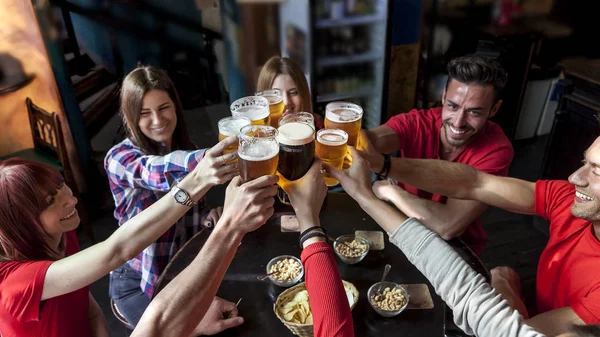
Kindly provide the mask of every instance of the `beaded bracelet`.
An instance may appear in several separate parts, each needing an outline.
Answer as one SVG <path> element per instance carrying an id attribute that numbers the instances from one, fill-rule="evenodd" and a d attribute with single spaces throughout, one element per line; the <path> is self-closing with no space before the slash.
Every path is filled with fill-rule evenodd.
<path id="1" fill-rule="evenodd" d="M 324 233 L 316 231 L 314 232 L 312 232 L 304 236 L 300 239 L 300 247 L 302 248 L 305 241 L 311 238 L 320 236 L 321 237 L 325 238 L 325 240 L 327 240 L 327 236 Z"/>

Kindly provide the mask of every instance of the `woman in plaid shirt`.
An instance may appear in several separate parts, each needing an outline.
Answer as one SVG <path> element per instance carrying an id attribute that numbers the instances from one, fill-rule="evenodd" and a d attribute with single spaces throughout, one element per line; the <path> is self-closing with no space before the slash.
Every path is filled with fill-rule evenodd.
<path id="1" fill-rule="evenodd" d="M 123 121 L 128 133 L 127 138 L 109 150 L 104 162 L 116 208 L 114 214 L 120 226 L 153 204 L 171 190 L 172 186 L 195 168 L 205 155 L 205 149 L 199 149 L 190 141 L 183 116 L 183 109 L 174 85 L 166 73 L 158 68 L 148 66 L 135 69 L 124 79 L 121 91 L 121 101 Z M 195 233 L 199 230 L 200 225 L 209 225 L 217 223 L 223 208 L 208 210 L 201 201 L 159 238 L 135 257 L 112 272 L 110 279 L 110 295 L 128 322 L 135 326 L 150 302 L 156 284 L 160 275 L 170 260 L 182 245 Z M 228 164 L 224 161 L 202 172 L 206 180 L 213 186 L 229 181 L 238 173 L 237 164 Z"/>

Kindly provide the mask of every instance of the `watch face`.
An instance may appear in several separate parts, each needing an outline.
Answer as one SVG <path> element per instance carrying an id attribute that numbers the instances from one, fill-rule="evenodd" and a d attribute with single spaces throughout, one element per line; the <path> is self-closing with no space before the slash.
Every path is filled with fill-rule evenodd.
<path id="1" fill-rule="evenodd" d="M 186 201 L 187 197 L 184 191 L 180 190 L 175 193 L 175 199 L 180 203 L 184 203 Z"/>

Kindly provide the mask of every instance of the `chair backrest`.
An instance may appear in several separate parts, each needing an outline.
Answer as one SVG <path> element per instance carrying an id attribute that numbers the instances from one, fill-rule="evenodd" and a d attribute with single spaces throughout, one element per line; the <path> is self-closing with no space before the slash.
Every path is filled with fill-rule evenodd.
<path id="1" fill-rule="evenodd" d="M 55 158 L 64 167 L 65 165 L 66 155 L 62 138 L 62 132 L 60 123 L 58 116 L 55 112 L 50 113 L 35 105 L 30 98 L 26 98 L 26 103 L 28 111 L 33 140 L 35 148 Z"/>

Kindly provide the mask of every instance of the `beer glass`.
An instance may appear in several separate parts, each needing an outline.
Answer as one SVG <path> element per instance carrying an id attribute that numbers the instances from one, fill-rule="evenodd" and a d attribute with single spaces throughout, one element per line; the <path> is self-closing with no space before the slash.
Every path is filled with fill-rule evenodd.
<path id="1" fill-rule="evenodd" d="M 230 107 L 230 111 L 234 117 L 248 117 L 253 125 L 270 125 L 270 118 L 269 101 L 267 98 L 258 96 L 246 96 L 248 97 L 243 97 L 233 102 Z"/>
<path id="2" fill-rule="evenodd" d="M 266 90 L 259 92 L 255 93 L 255 95 L 267 98 L 269 102 L 270 118 L 270 125 L 273 127 L 278 127 L 280 118 L 281 118 L 285 107 L 283 102 L 283 98 L 280 91 L 277 89 L 270 90 Z"/>
<path id="3" fill-rule="evenodd" d="M 287 114 L 280 119 L 279 121 L 279 125 L 277 126 L 280 126 L 286 123 L 293 122 L 300 122 L 308 124 L 314 129 L 315 129 L 314 118 L 313 114 L 312 114 L 308 112 L 299 112 L 295 113 L 291 113 Z"/>
<path id="4" fill-rule="evenodd" d="M 358 135 L 361 128 L 363 109 L 358 105 L 352 103 L 342 102 L 333 102 L 326 105 L 326 117 L 324 122 L 326 129 L 340 129 L 345 131 L 348 135 L 348 145 L 352 146 L 356 146 Z"/>
<path id="5" fill-rule="evenodd" d="M 276 173 L 278 164 L 279 152 L 279 147 L 277 141 L 278 130 L 274 128 L 266 125 L 250 125 L 242 128 L 239 135 L 239 146 L 238 151 L 240 175 L 244 182 L 250 181 L 265 175 L 271 175 Z"/>
<path id="6" fill-rule="evenodd" d="M 317 155 L 323 163 L 340 170 L 343 168 L 344 160 L 347 153 L 347 145 L 349 137 L 347 133 L 343 130 L 337 129 L 322 129 L 317 132 L 316 149 L 316 153 Z M 327 186 L 336 186 L 340 182 L 327 173 L 324 173 L 325 182 Z"/>
<path id="7" fill-rule="evenodd" d="M 218 121 L 218 132 L 219 130 L 218 138 L 219 142 L 231 136 L 235 136 L 239 134 L 241 129 L 246 126 L 251 124 L 251 121 L 246 117 L 225 117 Z M 229 153 L 233 151 L 238 149 L 239 142 L 232 145 L 225 149 L 224 153 Z M 237 161 L 237 159 L 232 161 L 233 162 Z"/>
<path id="8" fill-rule="evenodd" d="M 296 114 L 289 114 L 280 120 L 279 124 L 277 140 L 279 144 L 279 156 L 278 171 L 282 176 L 291 181 L 299 179 L 305 175 L 313 163 L 315 150 L 315 131 L 311 113 L 311 120 L 306 120 L 306 115 Z M 279 184 L 278 197 L 281 202 L 288 205 L 290 204 L 289 198 L 282 188 L 286 182 L 280 181 Z"/>
<path id="9" fill-rule="evenodd" d="M 358 137 L 362 122 L 363 110 L 360 106 L 352 103 L 344 102 L 333 102 L 326 105 L 326 117 L 324 123 L 326 129 L 340 129 L 345 131 L 348 135 L 348 145 L 352 146 L 356 146 Z M 350 167 L 352 160 L 349 150 L 346 155 L 346 159 L 342 168 L 347 169 Z"/>

